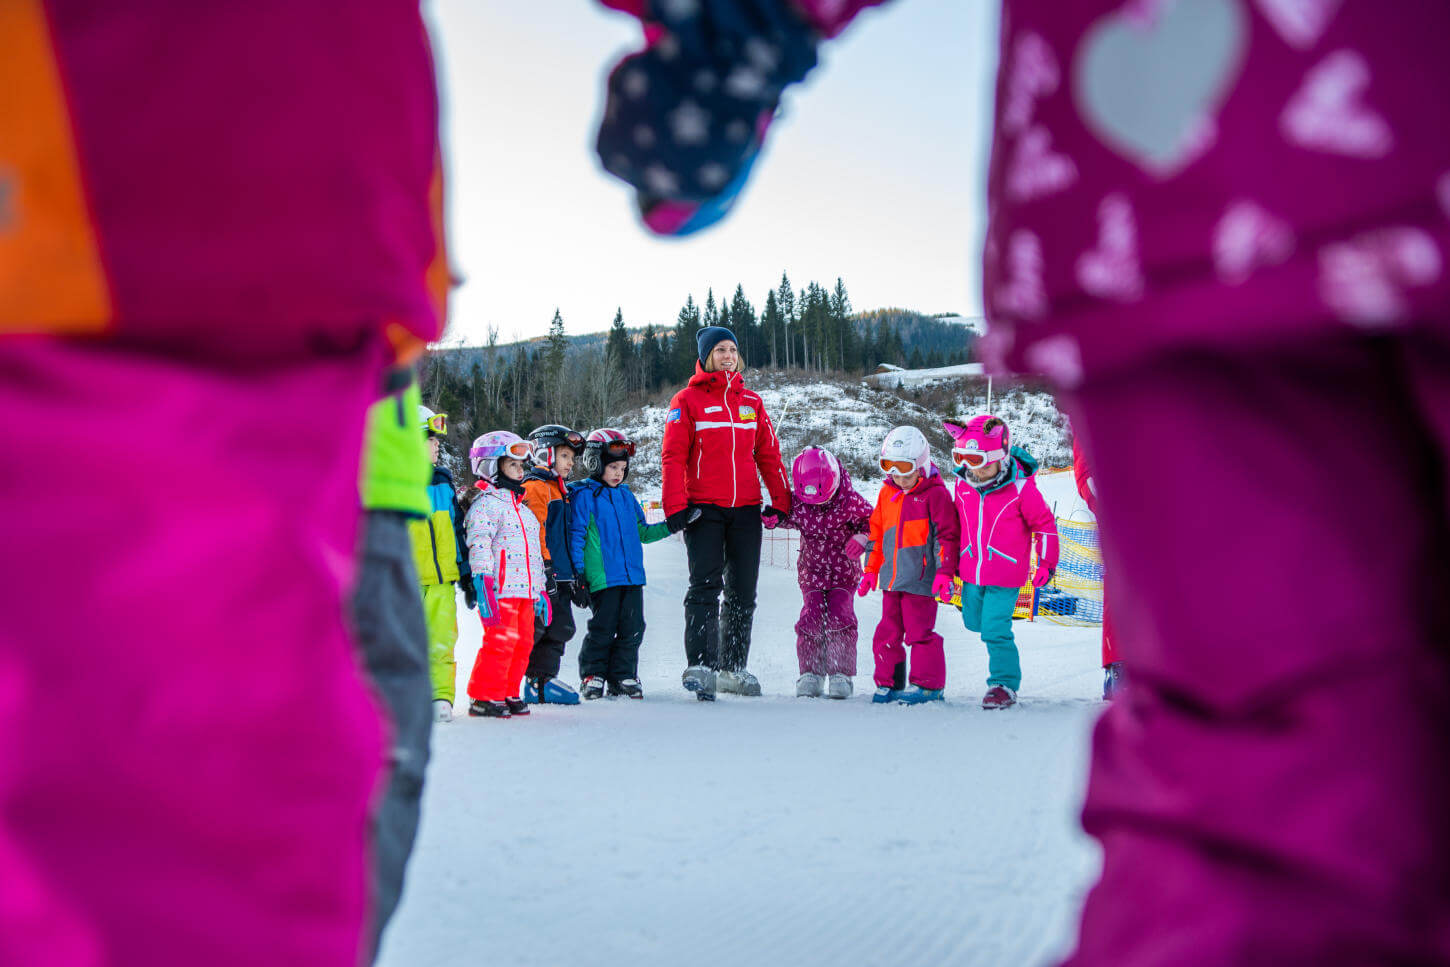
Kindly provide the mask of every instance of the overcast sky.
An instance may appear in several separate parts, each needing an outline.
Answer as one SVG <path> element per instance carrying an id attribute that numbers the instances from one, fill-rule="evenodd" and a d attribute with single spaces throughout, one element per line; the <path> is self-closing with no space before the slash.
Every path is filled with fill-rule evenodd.
<path id="1" fill-rule="evenodd" d="M 702 302 L 708 285 L 727 297 L 739 281 L 758 310 L 784 269 L 798 288 L 813 278 L 829 287 L 841 275 L 857 310 L 896 305 L 925 312 L 980 313 L 979 241 L 985 220 L 984 183 L 996 25 L 994 0 L 902 0 L 860 16 L 844 36 L 823 49 L 821 66 L 789 93 L 751 184 L 726 223 L 686 240 L 654 240 L 637 223 L 626 186 L 601 172 L 591 148 L 608 68 L 639 43 L 637 22 L 585 0 L 438 0 L 431 7 L 443 90 L 449 174 L 449 226 L 453 263 L 465 280 L 452 302 L 451 337 L 481 343 L 488 323 L 498 324 L 504 340 L 543 334 L 557 305 L 571 334 L 603 330 L 620 305 L 629 324 L 671 323 L 688 292 Z"/>

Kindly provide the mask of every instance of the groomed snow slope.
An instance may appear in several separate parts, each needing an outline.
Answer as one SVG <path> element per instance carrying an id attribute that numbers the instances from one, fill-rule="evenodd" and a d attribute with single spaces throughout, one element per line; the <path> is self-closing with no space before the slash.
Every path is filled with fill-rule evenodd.
<path id="1" fill-rule="evenodd" d="M 421 831 L 402 906 L 388 932 L 380 963 L 392 967 L 441 964 L 626 965 L 631 967 L 934 964 L 1022 967 L 1051 962 L 1071 947 L 1080 899 L 1098 867 L 1097 849 L 1077 828 L 1090 728 L 1101 709 L 1097 630 L 1016 623 L 1025 674 L 1019 709 L 989 714 L 977 708 L 985 677 L 985 651 L 949 608 L 941 607 L 936 628 L 948 642 L 947 704 L 921 708 L 870 705 L 870 634 L 879 616 L 880 595 L 857 601 L 862 632 L 856 697 L 844 702 L 793 698 L 797 669 L 792 628 L 801 601 L 793 570 L 763 567 L 751 663 L 766 695 L 701 703 L 680 689 L 684 547 L 677 538 L 646 547 L 648 631 L 640 659 L 645 701 L 605 700 L 574 708 L 547 707 L 522 720 L 460 719 L 436 728 Z M 480 633 L 476 614 L 460 609 L 459 706 Z M 582 627 L 565 655 L 565 675 L 575 683 L 584 612 L 576 612 Z"/>

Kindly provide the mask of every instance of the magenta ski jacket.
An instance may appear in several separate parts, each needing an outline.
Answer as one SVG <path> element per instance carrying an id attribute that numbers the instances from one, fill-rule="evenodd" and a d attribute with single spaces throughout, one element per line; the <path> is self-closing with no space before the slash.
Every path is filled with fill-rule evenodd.
<path id="1" fill-rule="evenodd" d="M 799 494 L 793 494 L 790 514 L 780 525 L 798 530 L 802 534 L 797 564 L 799 585 L 803 591 L 822 591 L 834 589 L 854 589 L 860 582 L 863 572 L 860 556 L 849 552 L 844 545 L 852 535 L 868 533 L 872 506 L 852 488 L 849 472 L 842 466 L 838 488 L 830 500 L 822 504 L 809 504 L 801 500 Z"/>
<path id="2" fill-rule="evenodd" d="M 1022 449 L 1014 447 L 1011 452 L 1012 469 L 1010 476 L 984 494 L 965 480 L 958 479 L 954 489 L 961 534 L 961 552 L 958 573 L 963 583 L 988 586 L 1021 588 L 1028 580 L 1031 552 L 1035 541 L 1039 562 L 1055 569 L 1059 554 L 1055 517 L 1042 496 L 1035 481 L 1036 461 Z"/>

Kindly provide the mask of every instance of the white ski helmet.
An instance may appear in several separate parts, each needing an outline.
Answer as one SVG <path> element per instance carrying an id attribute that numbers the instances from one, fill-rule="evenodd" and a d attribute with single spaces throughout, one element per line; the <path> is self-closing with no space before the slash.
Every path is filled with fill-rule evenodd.
<path id="1" fill-rule="evenodd" d="M 419 404 L 417 408 L 420 427 L 427 435 L 445 436 L 447 431 L 447 415 L 436 413 L 425 405 Z"/>
<path id="2" fill-rule="evenodd" d="M 883 442 L 880 453 L 880 465 L 882 470 L 895 476 L 908 476 L 914 472 L 925 470 L 930 462 L 930 454 L 928 442 L 921 431 L 911 426 L 899 426 L 890 431 Z M 911 469 L 900 469 L 909 464 Z"/>

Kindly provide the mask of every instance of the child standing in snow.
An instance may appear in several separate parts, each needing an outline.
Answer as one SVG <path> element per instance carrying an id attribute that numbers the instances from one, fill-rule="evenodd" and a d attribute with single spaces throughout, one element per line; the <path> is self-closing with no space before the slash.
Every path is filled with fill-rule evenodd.
<path id="1" fill-rule="evenodd" d="M 862 596 L 879 587 L 884 593 L 882 616 L 873 638 L 875 703 L 898 701 L 909 705 L 941 700 L 945 681 L 945 661 L 942 637 L 934 631 L 937 602 L 951 597 L 958 556 L 958 520 L 951 497 L 931 459 L 926 438 L 913 426 L 893 428 L 883 443 L 879 465 L 888 475 L 870 519 L 871 552 L 857 593 Z M 906 645 L 911 649 L 910 687 L 898 690 L 897 667 L 906 661 Z"/>
<path id="2" fill-rule="evenodd" d="M 502 718 L 529 714 L 528 706 L 521 699 L 519 686 L 533 646 L 535 617 L 548 624 L 551 606 L 547 590 L 538 519 L 523 503 L 522 481 L 531 449 L 528 443 L 508 431 L 493 431 L 476 439 L 470 451 L 472 469 L 478 477 L 479 492 L 465 516 L 470 568 L 474 576 L 478 610 L 485 630 L 468 685 L 469 715 Z"/>
<path id="3" fill-rule="evenodd" d="M 455 695 L 456 662 L 454 655 L 458 635 L 457 612 L 454 585 L 463 591 L 466 605 L 473 609 L 475 589 L 464 551 L 466 544 L 463 529 L 464 510 L 457 497 L 450 470 L 439 462 L 440 445 L 447 429 L 447 417 L 419 404 L 417 408 L 421 428 L 427 436 L 428 450 L 432 466 L 430 483 L 427 488 L 428 517 L 409 521 L 409 530 L 428 632 L 428 655 L 434 702 L 433 709 L 435 721 L 451 721 Z"/>
<path id="4" fill-rule="evenodd" d="M 852 680 L 856 672 L 857 624 L 851 593 L 862 579 L 861 553 L 866 549 L 872 507 L 853 488 L 848 474 L 831 452 L 811 446 L 801 453 L 791 465 L 792 493 L 791 512 L 781 519 L 771 515 L 762 520 L 767 530 L 779 526 L 797 529 L 802 537 L 797 563 L 798 580 L 804 599 L 800 617 L 795 627 L 800 675 L 797 684 L 797 697 L 820 697 L 824 691 L 832 699 L 847 699 L 853 691 Z"/>
<path id="5" fill-rule="evenodd" d="M 988 690 L 981 703 L 985 710 L 1014 706 L 1022 668 L 1011 625 L 1017 597 L 1028 576 L 1029 554 L 1035 541 L 1038 564 L 1031 583 L 1039 589 L 1049 582 L 1059 559 L 1055 519 L 1035 483 L 1036 460 L 1023 449 L 1010 446 L 1010 431 L 1004 421 L 988 414 L 973 418 L 965 428 L 946 422 L 944 427 L 954 440 L 952 472 L 960 478 L 954 488 L 961 535 L 962 618 L 966 629 L 980 634 L 989 654 Z"/>
<path id="6" fill-rule="evenodd" d="M 645 581 L 642 545 L 669 536 L 667 523 L 648 525 L 638 499 L 623 485 L 635 447 L 619 430 L 607 428 L 591 432 L 585 442 L 583 465 L 590 478 L 571 486 L 570 546 L 573 559 L 582 562 L 583 573 L 575 577 L 586 584 L 593 611 L 580 654 L 581 695 L 586 700 L 602 698 L 605 693 L 643 699 L 643 692 L 637 674 L 638 652 L 644 635 L 643 588 Z"/>
<path id="7" fill-rule="evenodd" d="M 565 483 L 584 444 L 583 435 L 558 423 L 539 427 L 529 434 L 533 465 L 523 480 L 524 502 L 536 515 L 544 534 L 543 549 L 547 576 L 551 585 L 552 621 L 536 624 L 534 646 L 526 671 L 524 698 L 527 703 L 579 704 L 579 692 L 558 678 L 565 647 L 576 631 L 571 602 L 587 608 L 587 594 L 581 594 L 569 548 L 570 497 Z"/>

